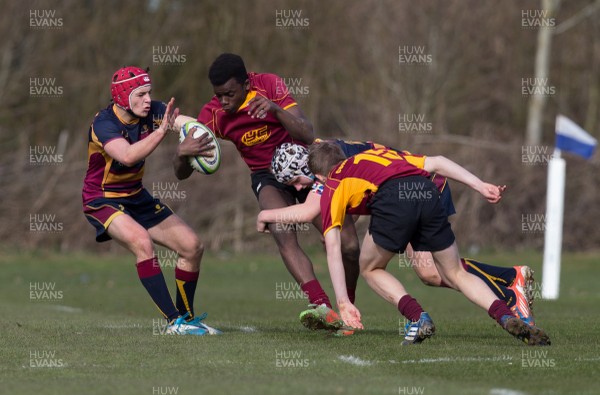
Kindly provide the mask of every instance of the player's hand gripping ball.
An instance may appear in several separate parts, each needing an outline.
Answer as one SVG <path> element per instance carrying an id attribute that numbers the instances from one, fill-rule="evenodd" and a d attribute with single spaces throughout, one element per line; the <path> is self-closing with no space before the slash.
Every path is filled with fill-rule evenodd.
<path id="1" fill-rule="evenodd" d="M 216 137 L 210 129 L 201 123 L 196 121 L 191 121 L 184 124 L 181 128 L 179 137 L 180 143 L 185 139 L 187 135 L 191 133 L 193 138 L 195 139 L 199 138 L 205 134 L 209 134 L 212 139 L 212 145 L 215 147 L 210 151 L 208 156 L 192 156 L 188 159 L 190 164 L 193 169 L 203 174 L 213 174 L 218 170 L 221 160 L 221 153 L 219 144 Z"/>

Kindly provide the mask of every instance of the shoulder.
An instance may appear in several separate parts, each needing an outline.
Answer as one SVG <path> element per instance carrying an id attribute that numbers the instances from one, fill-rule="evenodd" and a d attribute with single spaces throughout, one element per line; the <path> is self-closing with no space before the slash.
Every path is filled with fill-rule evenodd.
<path id="1" fill-rule="evenodd" d="M 256 73 L 252 72 L 248 73 L 250 81 L 252 86 L 254 86 L 258 88 L 271 86 L 283 83 L 283 79 L 276 74 L 268 73 Z"/>
<path id="2" fill-rule="evenodd" d="M 111 105 L 97 113 L 92 123 L 93 128 L 96 132 L 101 131 L 108 131 L 106 132 L 115 131 L 120 131 L 122 125 L 118 118 L 114 113 Z"/>

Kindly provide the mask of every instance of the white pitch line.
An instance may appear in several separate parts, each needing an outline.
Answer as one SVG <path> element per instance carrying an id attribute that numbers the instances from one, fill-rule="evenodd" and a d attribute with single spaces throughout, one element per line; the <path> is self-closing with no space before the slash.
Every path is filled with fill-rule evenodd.
<path id="1" fill-rule="evenodd" d="M 417 360 L 407 360 L 401 361 L 399 362 L 405 364 L 410 363 L 435 363 L 458 362 L 509 362 L 513 360 L 512 356 L 505 355 L 498 357 L 462 357 L 452 358 L 448 357 L 438 358 L 425 358 Z"/>
<path id="2" fill-rule="evenodd" d="M 527 393 L 515 390 L 510 389 L 498 388 L 494 388 L 492 389 L 491 389 L 489 394 L 492 395 L 527 395 Z"/>
<path id="3" fill-rule="evenodd" d="M 350 356 L 342 355 L 337 358 L 343 362 L 349 363 L 353 365 L 360 366 L 370 366 L 374 363 L 372 362 L 367 360 L 363 360 L 358 357 L 354 356 Z"/>
<path id="4" fill-rule="evenodd" d="M 241 331 L 245 333 L 254 333 L 258 332 L 258 331 L 256 327 L 248 326 L 243 326 L 239 328 L 240 330 Z"/>
<path id="5" fill-rule="evenodd" d="M 50 305 L 49 307 L 50 309 L 64 312 L 73 313 L 79 313 L 83 311 L 81 308 L 74 307 L 63 305 Z"/>

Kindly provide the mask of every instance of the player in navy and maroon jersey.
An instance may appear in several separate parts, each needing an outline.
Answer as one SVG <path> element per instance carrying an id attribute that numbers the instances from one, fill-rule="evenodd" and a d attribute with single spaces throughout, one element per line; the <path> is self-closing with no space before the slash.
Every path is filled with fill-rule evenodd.
<path id="1" fill-rule="evenodd" d="M 314 136 L 312 126 L 290 94 L 283 80 L 274 74 L 248 73 L 241 56 L 225 53 L 216 58 L 209 70 L 209 76 L 215 95 L 200 111 L 198 121 L 210 128 L 218 137 L 232 142 L 251 171 L 251 186 L 261 209 L 285 207 L 305 200 L 308 191 L 300 191 L 276 181 L 269 169 L 271 160 L 276 147 L 282 143 L 289 142 L 305 145 L 312 143 Z M 296 233 L 291 231 L 279 232 L 273 227 L 271 231 L 286 267 L 314 306 L 301 314 L 301 320 L 305 326 L 315 329 L 338 329 L 341 321 L 331 307 L 329 299 L 316 277 L 310 260 L 298 244 Z M 193 172 L 186 157 L 196 154 L 195 142 L 191 138 L 183 141 L 174 160 L 175 174 L 180 179 L 187 178 Z"/>
<path id="2" fill-rule="evenodd" d="M 386 149 L 372 149 L 347 158 L 337 144 L 328 141 L 311 145 L 309 153 L 309 169 L 324 185 L 321 203 L 322 225 L 327 253 L 327 260 L 340 314 L 345 323 L 354 328 L 363 329 L 358 309 L 350 302 L 346 291 L 344 269 L 341 259 L 340 229 L 347 214 L 371 215 L 369 227 L 361 247 L 360 263 L 361 273 L 371 288 L 386 300 L 397 305 L 402 298 L 408 295 L 401 283 L 392 275 L 385 270 L 390 259 L 398 252 L 402 253 L 410 242 L 415 251 L 431 251 L 434 261 L 443 280 L 459 290 L 472 302 L 485 309 L 510 334 L 531 345 L 550 345 L 550 340 L 543 330 L 529 325 L 514 315 L 503 301 L 497 298 L 481 279 L 461 269 L 458 249 L 447 216 L 440 202 L 438 187 L 429 179 L 430 173 L 436 173 L 463 183 L 478 191 L 492 204 L 500 201 L 503 188 L 484 182 L 457 164 L 441 156 L 429 157 L 409 155 Z M 403 344 L 419 343 L 433 334 L 435 327 L 430 317 L 412 297 L 405 310 L 405 316 L 411 321 Z"/>
<path id="3" fill-rule="evenodd" d="M 282 208 L 261 211 L 257 218 L 257 230 L 262 233 L 268 224 L 272 222 L 301 223 L 314 221 L 320 214 L 320 198 L 324 187 L 308 169 L 308 151 L 304 146 L 285 143 L 277 148 L 272 160 L 272 171 L 278 181 L 299 189 L 310 188 L 310 192 L 304 203 Z M 461 258 L 461 264 L 466 271 L 481 278 L 498 297 L 504 300 L 514 313 L 524 321 L 531 325 L 535 324 L 530 306 L 533 301 L 533 271 L 527 266 L 502 267 L 485 264 L 471 259 Z M 433 262 L 430 251 L 414 251 L 409 243 L 406 250 L 411 265 L 423 283 L 430 286 L 449 287 L 442 279 Z M 409 151 L 402 151 L 369 141 L 345 141 L 340 139 L 328 140 L 315 139 L 314 145 L 324 141 L 334 142 L 340 147 L 346 158 L 361 153 L 370 149 L 385 148 L 410 155 Z M 455 214 L 449 183 L 446 178 L 434 173 L 430 178 L 438 188 L 442 205 L 447 216 Z M 358 245 L 358 236 L 355 231 L 351 232 L 346 229 L 349 223 L 354 230 L 354 219 L 350 215 L 342 227 L 342 245 L 352 239 L 351 244 Z M 348 287 L 349 300 L 354 304 L 355 296 L 352 288 Z M 398 308 L 401 312 L 404 304 L 400 302 Z M 411 155 L 418 158 L 422 155 Z"/>
<path id="4" fill-rule="evenodd" d="M 96 229 L 96 241 L 102 242 L 114 239 L 135 254 L 138 276 L 157 307 L 168 322 L 167 333 L 200 335 L 220 332 L 200 322 L 204 317 L 194 317 L 193 302 L 203 250 L 202 243 L 192 229 L 187 225 L 165 205 L 151 196 L 142 184 L 145 160 L 164 139 L 168 131 L 194 119 L 179 114 L 179 110 L 174 108 L 174 98 L 167 104 L 151 100 L 151 81 L 147 71 L 136 67 L 123 67 L 113 74 L 111 90 L 114 103 L 97 113 L 88 131 L 88 167 L 82 192 L 83 210 L 87 219 Z M 179 256 L 175 270 L 177 287 L 176 304 L 172 300 L 157 258 L 154 252 L 154 242 L 178 252 Z M 202 152 L 210 150 L 210 145 L 204 140 L 205 146 Z"/>

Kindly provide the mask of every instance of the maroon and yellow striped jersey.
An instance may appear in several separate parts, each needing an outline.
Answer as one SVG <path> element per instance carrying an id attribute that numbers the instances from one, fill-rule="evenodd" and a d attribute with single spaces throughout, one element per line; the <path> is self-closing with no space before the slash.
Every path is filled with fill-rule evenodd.
<path id="1" fill-rule="evenodd" d="M 429 177 L 429 173 L 423 169 L 426 156 L 406 154 L 383 148 L 385 149 L 371 149 L 355 155 L 345 160 L 331 170 L 327 178 L 320 201 L 321 209 L 323 235 L 335 227 L 341 227 L 347 214 L 370 215 L 370 211 L 367 205 L 383 183 L 390 179 L 417 175 Z"/>
<path id="2" fill-rule="evenodd" d="M 131 196 L 141 191 L 145 160 L 139 162 L 132 166 L 126 166 L 110 157 L 103 148 L 106 144 L 115 139 L 124 139 L 133 144 L 145 138 L 160 126 L 166 108 L 165 104 L 159 101 L 152 101 L 149 114 L 143 118 L 138 118 L 130 123 L 124 121 L 116 114 L 113 104 L 97 113 L 88 132 L 88 167 L 84 182 L 82 196 L 84 205 L 97 198 L 115 198 Z"/>
<path id="3" fill-rule="evenodd" d="M 248 73 L 248 78 L 250 82 L 250 88 L 244 102 L 236 112 L 232 114 L 225 112 L 216 96 L 202 108 L 197 120 L 211 129 L 217 137 L 233 142 L 251 171 L 269 169 L 275 149 L 283 143 L 288 142 L 304 145 L 305 144 L 292 138 L 274 114 L 268 113 L 264 119 L 252 118 L 248 113 L 248 101 L 257 96 L 263 96 L 286 110 L 298 104 L 290 94 L 282 78 L 272 74 L 266 74 Z"/>

